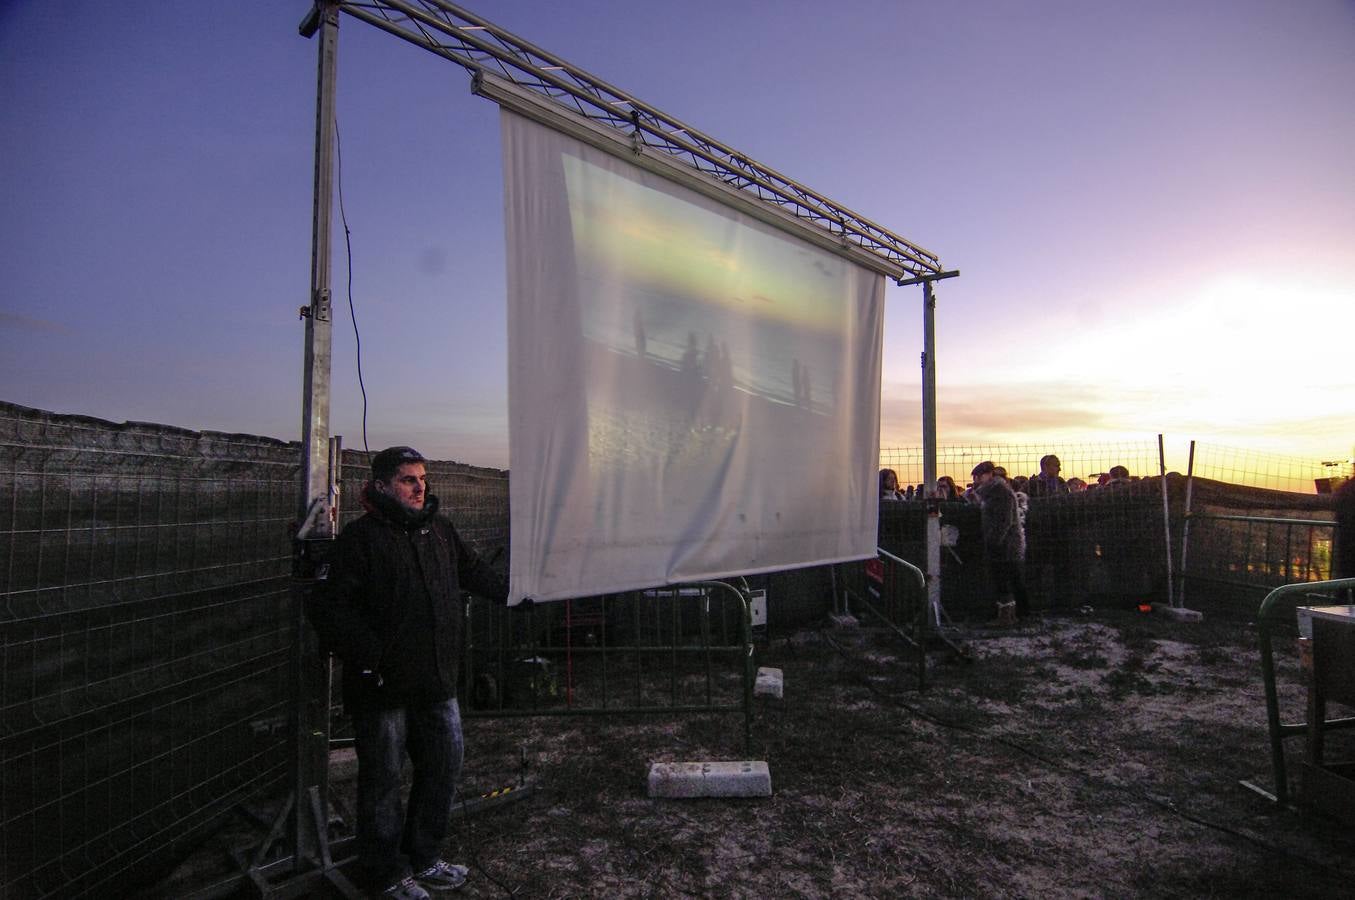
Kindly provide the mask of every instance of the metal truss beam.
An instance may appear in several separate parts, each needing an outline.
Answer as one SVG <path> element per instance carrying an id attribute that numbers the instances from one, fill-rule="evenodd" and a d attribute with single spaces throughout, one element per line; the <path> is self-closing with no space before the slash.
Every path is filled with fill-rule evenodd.
<path id="1" fill-rule="evenodd" d="M 489 73 L 551 101 L 572 116 L 621 134 L 634 150 L 668 157 L 758 203 L 772 207 L 852 252 L 848 254 L 896 280 L 933 276 L 944 271 L 937 254 L 930 252 L 702 133 L 696 129 L 468 11 L 443 0 L 370 0 L 340 3 L 341 11 L 430 51 L 475 73 Z"/>

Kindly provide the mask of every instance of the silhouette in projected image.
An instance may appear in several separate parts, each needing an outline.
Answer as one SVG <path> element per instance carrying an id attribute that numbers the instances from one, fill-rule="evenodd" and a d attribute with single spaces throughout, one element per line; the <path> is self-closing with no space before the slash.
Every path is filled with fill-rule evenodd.
<path id="1" fill-rule="evenodd" d="M 646 356 L 647 338 L 642 311 L 637 305 L 634 314 L 634 332 L 636 351 L 637 356 L 642 359 Z"/>

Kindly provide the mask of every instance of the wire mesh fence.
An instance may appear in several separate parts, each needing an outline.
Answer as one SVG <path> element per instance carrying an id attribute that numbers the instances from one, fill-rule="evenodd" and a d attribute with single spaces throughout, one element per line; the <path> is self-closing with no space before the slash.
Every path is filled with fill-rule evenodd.
<path id="1" fill-rule="evenodd" d="M 1287 583 L 1325 580 L 1332 577 L 1336 524 L 1331 495 L 1284 491 L 1238 485 L 1198 477 L 1192 480 L 1190 497 L 1177 530 L 1182 549 L 1180 562 L 1183 590 L 1191 596 L 1233 597 L 1251 604 L 1271 589 Z"/>
<path id="2" fill-rule="evenodd" d="M 277 789 L 286 774 L 290 705 L 287 671 L 292 641 L 287 530 L 297 491 L 297 451 L 280 442 L 242 436 L 202 434 L 154 425 L 117 425 L 81 417 L 58 416 L 0 404 L 0 508 L 3 512 L 3 668 L 0 672 L 0 803 L 4 897 L 110 896 L 154 870 L 181 842 L 250 793 Z"/>
<path id="3" fill-rule="evenodd" d="M 1343 459 L 1322 461 L 1205 443 L 1195 443 L 1193 473 L 1200 477 L 1233 485 L 1255 487 L 1303 494 L 1328 494 L 1345 479 L 1355 475 L 1355 460 Z"/>
<path id="4" fill-rule="evenodd" d="M 938 477 L 951 476 L 962 497 L 940 505 L 942 522 L 954 529 L 942 555 L 942 594 L 948 610 L 970 619 L 989 613 L 995 596 L 984 565 L 979 512 L 962 498 L 971 468 L 985 459 L 1004 467 L 1020 501 L 1026 544 L 1024 583 L 1036 608 L 1066 609 L 1101 603 L 1180 602 L 1179 593 L 1250 603 L 1278 584 L 1330 577 L 1335 526 L 1329 492 L 1355 473 L 1351 460 L 1321 461 L 1196 443 L 1192 479 L 1172 471 L 1164 480 L 1156 441 L 1091 443 L 952 445 L 937 448 Z M 923 558 L 921 512 L 922 448 L 881 448 L 881 467 L 895 470 L 909 503 L 881 505 L 881 546 L 918 564 Z M 1050 495 L 1031 484 L 1046 453 L 1057 457 L 1068 486 Z M 917 507 L 911 518 L 904 508 Z"/>
<path id="5" fill-rule="evenodd" d="M 1157 442 L 1144 440 L 1100 443 L 1082 443 L 1064 442 L 1037 445 L 997 444 L 942 445 L 937 448 L 937 477 L 950 476 L 961 489 L 970 481 L 970 472 L 979 462 L 990 460 L 1005 468 L 1012 479 L 1022 476 L 1030 477 L 1040 472 L 1040 459 L 1048 454 L 1056 455 L 1062 464 L 1062 478 L 1079 478 L 1086 484 L 1096 485 L 1115 465 L 1125 466 L 1131 479 L 1160 474 Z M 880 449 L 880 467 L 893 469 L 897 473 L 901 487 L 920 485 L 923 480 L 924 453 L 921 447 L 894 447 Z"/>
<path id="6" fill-rule="evenodd" d="M 991 618 L 997 597 L 983 540 L 982 519 L 976 498 L 966 492 L 972 468 L 989 459 L 1006 470 L 1008 482 L 1017 494 L 1019 517 L 1026 547 L 1018 590 L 1024 590 L 1034 610 L 1066 610 L 1099 603 L 1142 603 L 1168 600 L 1167 518 L 1164 512 L 1157 441 L 1129 441 L 1104 443 L 1061 443 L 1034 445 L 985 444 L 940 446 L 937 451 L 937 477 L 952 479 L 958 493 L 946 496 L 939 507 L 944 536 L 941 563 L 942 603 L 952 616 L 969 621 Z M 902 503 L 881 503 L 881 546 L 920 566 L 925 558 L 922 504 L 923 449 L 919 448 L 881 448 L 881 466 L 897 472 L 906 500 Z M 1046 456 L 1058 457 L 1059 487 L 1043 490 L 1031 484 Z"/>
<path id="7" fill-rule="evenodd" d="M 110 423 L 0 403 L 0 869 L 0 897 L 117 896 L 163 868 L 187 842 L 254 798 L 286 795 L 294 698 L 289 669 L 296 642 L 289 534 L 299 490 L 299 447 L 261 437 L 193 432 L 166 426 Z M 1059 455 L 1064 475 L 1096 480 L 1119 464 L 1130 478 L 1085 491 L 1030 496 L 1025 506 L 1028 585 L 1037 606 L 1068 608 L 1097 597 L 1160 598 L 1170 582 L 1172 549 L 1191 539 L 1187 576 L 1258 584 L 1325 577 L 1330 566 L 1330 497 L 1198 479 L 1188 519 L 1182 478 L 1155 479 L 1157 448 L 1151 443 L 943 447 L 940 470 L 963 486 L 975 462 L 992 458 L 1016 477 L 1035 473 L 1046 452 Z M 620 598 L 573 602 L 525 614 L 473 606 L 466 683 L 469 714 L 526 714 L 590 708 L 731 708 L 746 682 L 732 661 L 734 609 L 710 596 L 676 596 L 637 603 Z M 499 568 L 508 565 L 508 473 L 436 461 L 429 465 L 431 489 L 467 541 Z M 943 502 L 942 595 L 948 610 L 968 619 L 992 615 L 977 506 L 960 499 Z M 765 576 L 776 614 L 797 605 L 794 619 L 804 622 L 825 609 L 835 568 Z M 924 503 L 881 504 L 881 546 L 912 562 L 923 561 Z M 1198 468 L 1254 482 L 1274 478 L 1275 466 L 1241 454 L 1226 458 L 1203 447 Z M 359 516 L 368 455 L 349 450 L 343 455 L 341 524 Z M 921 481 L 921 450 L 885 449 L 880 457 L 905 483 Z M 1313 473 L 1290 466 L 1292 486 Z"/>

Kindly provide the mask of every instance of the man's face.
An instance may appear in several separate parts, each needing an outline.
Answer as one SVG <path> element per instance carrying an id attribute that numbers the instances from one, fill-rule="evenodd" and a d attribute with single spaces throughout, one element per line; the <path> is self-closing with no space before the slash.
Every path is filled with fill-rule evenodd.
<path id="1" fill-rule="evenodd" d="M 973 475 L 973 482 L 975 487 L 985 484 L 992 480 L 995 476 L 993 471 L 986 471 L 982 473 Z"/>
<path id="2" fill-rule="evenodd" d="M 424 508 L 426 493 L 426 472 L 424 463 L 403 463 L 387 482 L 376 481 L 378 489 L 395 500 L 409 512 L 419 512 Z"/>
<path id="3" fill-rule="evenodd" d="M 1057 457 L 1050 457 L 1041 464 L 1042 472 L 1045 476 L 1056 477 L 1061 469 L 1061 463 Z"/>

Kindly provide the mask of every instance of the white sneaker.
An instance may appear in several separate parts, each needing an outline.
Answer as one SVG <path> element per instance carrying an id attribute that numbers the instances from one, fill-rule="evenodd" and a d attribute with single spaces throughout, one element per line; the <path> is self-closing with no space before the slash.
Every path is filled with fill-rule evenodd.
<path id="1" fill-rule="evenodd" d="M 449 863 L 439 858 L 434 864 L 412 876 L 423 888 L 432 891 L 455 891 L 464 885 L 468 876 L 468 868 L 462 865 Z"/>
<path id="2" fill-rule="evenodd" d="M 391 898 L 391 900 L 431 900 L 429 893 L 415 881 L 413 877 L 405 877 L 405 878 L 387 887 L 379 896 L 383 898 Z"/>

